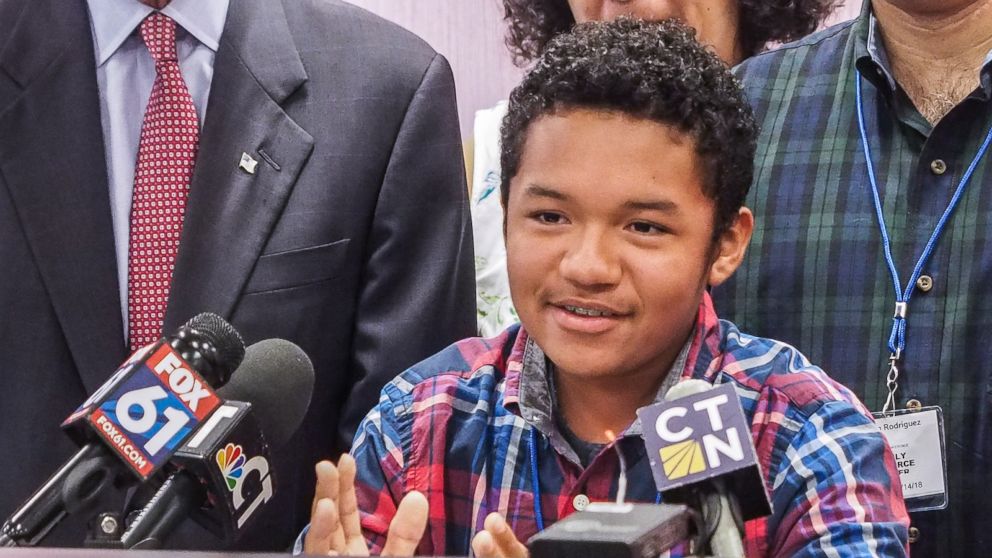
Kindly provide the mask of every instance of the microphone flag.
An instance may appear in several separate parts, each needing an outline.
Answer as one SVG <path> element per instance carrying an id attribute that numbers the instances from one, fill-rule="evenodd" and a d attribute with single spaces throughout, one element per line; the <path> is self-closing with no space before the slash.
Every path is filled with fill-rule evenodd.
<path id="1" fill-rule="evenodd" d="M 663 493 L 678 492 L 682 489 L 720 477 L 728 484 L 729 492 L 738 496 L 744 521 L 771 514 L 768 495 L 751 437 L 749 424 L 743 412 L 735 388 L 730 384 L 722 384 L 706 391 L 640 408 L 637 412 L 643 426 L 645 444 L 658 490 Z"/>
<path id="2" fill-rule="evenodd" d="M 123 460 L 142 481 L 146 480 L 167 462 L 180 446 L 222 402 L 207 382 L 167 341 L 163 339 L 137 352 L 116 371 L 113 376 L 62 423 L 62 427 L 80 444 L 95 435 Z"/>

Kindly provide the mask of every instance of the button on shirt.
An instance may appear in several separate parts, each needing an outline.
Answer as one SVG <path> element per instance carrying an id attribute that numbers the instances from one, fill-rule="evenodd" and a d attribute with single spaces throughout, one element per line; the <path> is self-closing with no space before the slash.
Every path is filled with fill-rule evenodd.
<path id="1" fill-rule="evenodd" d="M 875 410 L 880 410 L 886 398 L 887 344 L 896 295 L 885 262 L 856 115 L 855 78 L 861 75 L 866 128 L 894 259 L 902 281 L 906 280 L 992 124 L 991 85 L 988 58 L 979 75 L 981 85 L 933 127 L 918 111 L 893 78 L 877 24 L 867 9 L 859 18 L 748 60 L 737 69 L 761 127 L 753 187 L 747 202 L 755 213 L 756 226 L 747 259 L 729 283 L 714 292 L 717 310 L 749 332 L 793 343 Z M 949 463 L 949 510 L 914 514 L 914 524 L 927 534 L 912 546 L 914 556 L 992 556 L 992 534 L 987 513 L 984 488 L 992 484 L 992 368 L 987 348 L 992 327 L 992 161 L 987 154 L 981 162 L 924 271 L 932 280 L 928 293 L 917 291 L 909 303 L 905 349 L 900 367 L 898 408 L 911 399 L 943 407 Z"/>
<path id="2" fill-rule="evenodd" d="M 128 250 L 131 205 L 135 168 L 142 123 L 155 76 L 155 65 L 137 30 L 138 26 L 154 9 L 136 0 L 88 0 L 96 57 L 97 82 L 100 94 L 100 108 L 109 185 L 124 332 L 124 339 L 128 338 L 127 326 Z M 177 22 L 177 51 L 180 69 L 194 103 L 201 129 L 204 121 L 208 96 L 213 75 L 213 64 L 226 19 L 229 0 L 172 0 L 161 12 Z"/>
<path id="3" fill-rule="evenodd" d="M 525 541 L 537 531 L 533 501 L 538 491 L 545 526 L 574 512 L 585 496 L 592 502 L 611 501 L 616 497 L 619 460 L 613 447 L 603 450 L 585 468 L 555 427 L 545 354 L 520 326 L 513 326 L 496 338 L 463 340 L 401 374 L 383 389 L 381 400 L 359 427 L 352 452 L 358 464 L 356 486 L 364 531 L 374 554 L 381 550 L 389 524 L 404 493 L 417 489 L 427 497 L 431 512 L 424 541 L 418 549 L 420 555 L 465 555 L 489 512 L 503 512 L 518 538 Z M 713 383 L 729 383 L 735 386 L 749 421 L 765 482 L 772 494 L 774 515 L 746 523 L 745 549 L 748 557 L 905 556 L 909 523 L 896 484 L 895 461 L 865 409 L 848 390 L 836 384 L 789 345 L 744 335 L 731 323 L 718 320 L 707 295 L 701 304 L 693 337 L 669 377 L 699 377 Z M 653 503 L 657 493 L 638 421 L 616 439 L 628 467 L 628 501 Z M 539 491 L 533 487 L 528 438 L 535 428 Z M 682 544 L 670 554 L 672 558 L 686 555 Z"/>

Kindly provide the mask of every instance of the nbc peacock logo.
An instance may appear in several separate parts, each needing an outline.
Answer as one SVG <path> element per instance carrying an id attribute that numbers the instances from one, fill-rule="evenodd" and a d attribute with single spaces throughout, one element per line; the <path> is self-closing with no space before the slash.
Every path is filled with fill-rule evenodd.
<path id="1" fill-rule="evenodd" d="M 216 460 L 225 479 L 228 487 L 230 491 L 234 491 L 237 485 L 244 473 L 244 466 L 246 459 L 241 446 L 229 443 L 225 447 L 219 450 L 216 455 Z"/>

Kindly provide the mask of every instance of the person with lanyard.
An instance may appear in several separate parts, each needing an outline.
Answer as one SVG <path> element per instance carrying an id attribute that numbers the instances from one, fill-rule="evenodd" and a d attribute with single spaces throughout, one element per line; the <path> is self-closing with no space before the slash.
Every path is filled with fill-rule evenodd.
<path id="1" fill-rule="evenodd" d="M 589 21 L 606 21 L 624 15 L 650 20 L 678 18 L 694 29 L 698 40 L 711 48 L 729 66 L 763 50 L 767 44 L 800 38 L 815 30 L 830 12 L 834 2 L 830 0 L 793 0 L 789 2 L 771 2 L 760 0 L 502 0 L 507 31 L 506 43 L 516 63 L 524 67 L 535 60 L 553 37 L 569 30 L 577 23 Z M 471 193 L 471 205 L 475 262 L 477 319 L 480 336 L 494 336 L 519 319 L 511 299 L 506 270 L 505 242 L 502 228 L 503 212 L 498 191 L 500 182 L 499 129 L 508 104 L 503 99 L 493 107 L 476 111 L 472 136 L 465 144 Z"/>
<path id="2" fill-rule="evenodd" d="M 912 520 L 910 538 L 915 557 L 992 556 L 992 522 L 983 489 L 992 482 L 992 362 L 984 352 L 992 322 L 992 191 L 992 169 L 987 152 L 992 131 L 992 74 L 992 0 L 873 0 L 865 3 L 860 17 L 747 61 L 737 68 L 760 126 L 754 185 L 749 200 L 757 221 L 751 253 L 736 276 L 713 293 L 717 310 L 749 331 L 795 343 L 876 411 L 895 451 Z"/>
<path id="3" fill-rule="evenodd" d="M 311 522 L 297 541 L 296 552 L 335 554 L 527 556 L 524 540 L 591 502 L 613 501 L 620 490 L 619 472 L 625 470 L 627 501 L 660 502 L 636 410 L 663 399 L 669 388 L 684 377 L 733 386 L 744 408 L 774 513 L 745 524 L 744 547 L 749 557 L 836 556 L 906 556 L 908 523 L 893 455 L 862 403 L 789 345 L 745 334 L 716 315 L 706 288 L 730 277 L 743 258 L 753 225 L 751 213 L 742 204 L 751 181 L 756 128 L 739 84 L 716 56 L 694 40 L 691 29 L 674 20 L 652 23 L 623 18 L 613 22 L 586 23 L 556 38 L 510 98 L 502 136 L 502 198 L 505 205 L 509 280 L 521 321 L 493 339 L 466 339 L 409 369 L 384 388 L 379 404 L 363 421 L 350 454 L 337 463 L 319 462 Z M 674 558 L 687 554 L 685 542 L 671 551 Z"/>

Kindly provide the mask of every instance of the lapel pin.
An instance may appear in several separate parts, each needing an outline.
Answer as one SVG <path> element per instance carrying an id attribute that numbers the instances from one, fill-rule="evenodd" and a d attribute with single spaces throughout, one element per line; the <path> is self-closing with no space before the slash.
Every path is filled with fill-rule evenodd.
<path id="1" fill-rule="evenodd" d="M 253 158 L 247 153 L 243 152 L 240 160 L 239 167 L 243 170 L 249 174 L 254 174 L 258 163 L 258 161 Z"/>

